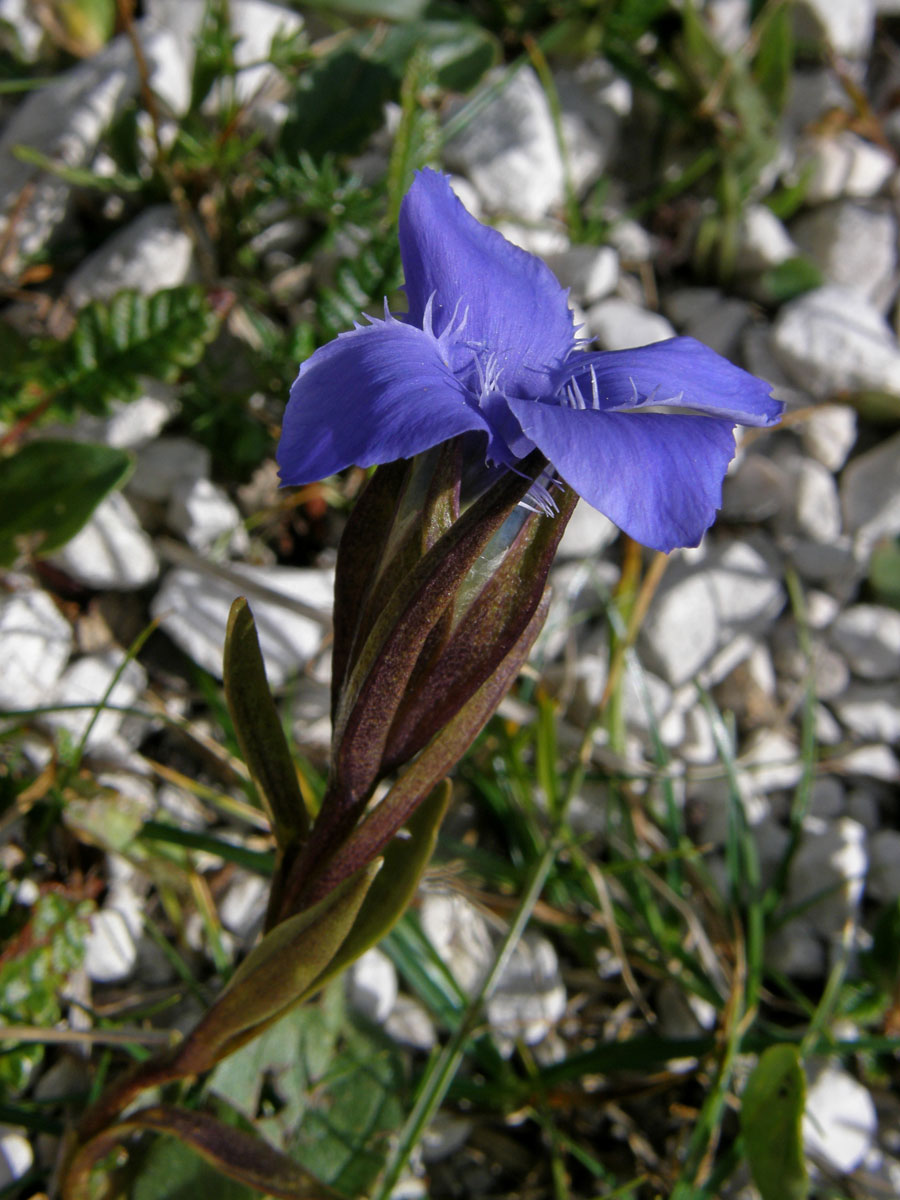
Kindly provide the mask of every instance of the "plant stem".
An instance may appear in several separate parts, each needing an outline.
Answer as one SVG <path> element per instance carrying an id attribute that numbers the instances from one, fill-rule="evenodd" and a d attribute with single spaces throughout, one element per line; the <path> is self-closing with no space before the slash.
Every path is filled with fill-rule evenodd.
<path id="1" fill-rule="evenodd" d="M 492 966 L 477 992 L 471 998 L 456 1029 L 439 1055 L 431 1064 L 422 1081 L 417 1098 L 395 1145 L 373 1200 L 388 1200 L 425 1129 L 437 1111 L 449 1088 L 462 1060 L 466 1044 L 480 1017 L 483 1006 L 495 988 L 528 923 L 554 861 L 563 843 L 554 837 L 534 866 L 529 884 L 522 898 Z"/>

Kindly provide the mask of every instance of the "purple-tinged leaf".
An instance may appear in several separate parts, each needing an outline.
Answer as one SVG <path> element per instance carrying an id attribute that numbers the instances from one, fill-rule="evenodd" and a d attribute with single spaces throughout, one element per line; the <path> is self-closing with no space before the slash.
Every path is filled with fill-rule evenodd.
<path id="1" fill-rule="evenodd" d="M 233 1127 L 202 1111 L 191 1111 L 161 1104 L 133 1112 L 124 1120 L 108 1128 L 81 1147 L 72 1162 L 63 1186 L 63 1200 L 95 1200 L 97 1189 L 93 1169 L 107 1159 L 127 1135 L 149 1131 L 177 1138 L 223 1174 L 265 1195 L 285 1200 L 342 1200 L 340 1194 L 319 1181 L 301 1165 L 266 1142 L 244 1131 Z"/>
<path id="2" fill-rule="evenodd" d="M 339 547 L 335 582 L 334 643 L 332 662 L 332 719 L 354 655 L 365 643 L 373 625 L 397 587 L 402 585 L 419 559 L 448 530 L 459 514 L 459 480 L 461 457 L 459 442 L 451 442 L 414 460 L 403 460 L 377 468 L 349 517 Z"/>
<path id="3" fill-rule="evenodd" d="M 306 883 L 306 890 L 299 899 L 304 903 L 314 903 L 382 851 L 424 800 L 460 759 L 492 715 L 514 681 L 546 617 L 550 599 L 545 595 L 515 646 L 479 690 L 423 750 L 392 786 L 386 797 L 364 819 L 343 844 Z"/>
<path id="4" fill-rule="evenodd" d="M 384 752 L 384 766 L 390 770 L 409 760 L 453 717 L 513 648 L 539 605 L 556 550 L 578 497 L 567 488 L 561 499 L 558 512 L 552 516 L 532 512 L 510 547 L 477 595 L 470 600 L 460 621 L 454 620 L 452 632 L 436 657 L 424 664 L 418 664 L 396 716 Z"/>
<path id="5" fill-rule="evenodd" d="M 373 856 L 362 870 L 312 906 L 275 926 L 239 967 L 224 990 L 177 1049 L 173 1064 L 180 1077 L 200 1074 L 262 1032 L 296 1005 L 328 967 L 352 928 L 363 901 L 382 862 Z"/>
<path id="6" fill-rule="evenodd" d="M 224 646 L 223 673 L 226 699 L 243 756 L 270 820 L 280 854 L 297 846 L 309 832 L 309 819 L 298 783 L 296 771 L 268 683 L 252 612 L 245 597 L 234 600 L 229 616 Z"/>

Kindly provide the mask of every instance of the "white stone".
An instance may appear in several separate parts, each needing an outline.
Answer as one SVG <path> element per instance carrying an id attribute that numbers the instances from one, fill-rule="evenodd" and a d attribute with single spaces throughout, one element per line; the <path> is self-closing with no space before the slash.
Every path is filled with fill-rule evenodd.
<path id="1" fill-rule="evenodd" d="M 560 542 L 557 557 L 574 559 L 591 558 L 598 556 L 614 541 L 618 533 L 617 527 L 606 517 L 584 501 L 579 501 Z"/>
<path id="2" fill-rule="evenodd" d="M 791 232 L 799 248 L 819 267 L 828 283 L 857 291 L 882 311 L 893 295 L 893 278 L 896 266 L 897 224 L 891 212 L 885 209 L 870 208 L 847 200 L 837 200 L 806 213 L 792 223 Z"/>
<path id="3" fill-rule="evenodd" d="M 21 1131 L 10 1126 L 0 1125 L 0 1187 L 6 1188 L 27 1174 L 34 1162 L 34 1155 L 31 1144 Z"/>
<path id="4" fill-rule="evenodd" d="M 806 452 L 833 472 L 840 471 L 856 441 L 857 431 L 857 417 L 854 409 L 845 405 L 821 405 L 801 424 L 800 435 Z"/>
<path id="5" fill-rule="evenodd" d="M 563 227 L 548 220 L 537 227 L 510 221 L 499 221 L 494 226 L 508 241 L 531 254 L 544 258 L 567 253 L 572 247 L 567 233 Z M 574 302 L 570 297 L 570 308 L 574 308 Z"/>
<path id="6" fill-rule="evenodd" d="M 372 947 L 352 964 L 347 973 L 346 979 L 347 997 L 352 1006 L 373 1022 L 380 1025 L 385 1023 L 393 1010 L 398 994 L 397 974 L 393 964 L 386 954 L 377 947 Z"/>
<path id="7" fill-rule="evenodd" d="M 688 322 L 683 329 L 684 334 L 695 338 L 725 357 L 736 358 L 739 353 L 742 335 L 753 317 L 753 307 L 745 300 L 733 297 L 721 296 L 709 309 Z"/>
<path id="8" fill-rule="evenodd" d="M 565 251 L 545 255 L 545 260 L 563 287 L 570 288 L 575 297 L 584 304 L 591 304 L 612 293 L 616 288 L 619 277 L 618 253 L 610 246 L 573 245 Z"/>
<path id="9" fill-rule="evenodd" d="M 510 76 L 498 68 L 485 79 L 484 89 L 495 87 L 505 74 L 508 81 L 458 134 L 444 145 L 444 158 L 447 166 L 468 177 L 488 209 L 509 214 L 525 221 L 538 221 L 562 202 L 564 194 L 564 173 L 547 98 L 534 71 L 526 66 Z"/>
<path id="10" fill-rule="evenodd" d="M 864 679 L 886 680 L 900 676 L 900 612 L 886 606 L 867 604 L 856 604 L 846 609 L 838 615 L 829 632 L 831 642 L 845 657 L 852 671 Z"/>
<path id="11" fill-rule="evenodd" d="M 872 44 L 875 12 L 874 0 L 801 0 L 794 7 L 798 35 L 803 38 L 814 36 L 823 38 L 835 53 L 851 58 L 864 58 L 868 56 Z"/>
<path id="12" fill-rule="evenodd" d="M 900 763 L 887 745 L 867 745 L 843 753 L 835 763 L 845 774 L 864 776 L 885 782 L 894 783 L 900 782 Z"/>
<path id="13" fill-rule="evenodd" d="M 33 165 L 15 157 L 16 146 L 27 145 L 70 168 L 88 168 L 108 125 L 139 88 L 139 77 L 132 44 L 123 33 L 90 58 L 63 72 L 53 82 L 35 90 L 16 107 L 0 138 L 0 214 L 11 212 L 24 188 L 32 181 L 34 185 L 24 205 L 17 211 L 14 246 L 20 255 L 32 255 L 40 251 L 67 214 L 72 186 L 53 172 L 36 172 Z M 171 37 L 164 31 L 152 32 L 145 21 L 134 23 L 150 71 L 171 52 Z M 8 217 L 0 216 L 0 236 L 7 226 Z"/>
<path id="14" fill-rule="evenodd" d="M 804 906 L 804 917 L 819 934 L 825 937 L 840 935 L 846 921 L 854 917 L 862 894 L 867 866 L 866 835 L 864 827 L 847 817 L 834 822 L 823 822 L 815 818 L 805 818 L 801 843 L 791 863 L 785 907 Z"/>
<path id="15" fill-rule="evenodd" d="M 229 563 L 230 579 L 206 570 L 200 564 L 195 568 L 177 567 L 167 574 L 151 605 L 152 614 L 161 618 L 161 627 L 193 660 L 216 677 L 221 678 L 224 638 L 230 606 L 239 595 L 247 595 L 255 620 L 270 685 L 279 687 L 321 649 L 333 602 L 333 575 L 327 570 L 298 568 L 256 567 Z"/>
<path id="16" fill-rule="evenodd" d="M 852 540 L 845 535 L 830 543 L 809 539 L 799 538 L 783 541 L 783 547 L 789 554 L 793 564 L 803 578 L 818 583 L 827 583 L 846 600 L 855 592 L 858 581 L 862 574 L 859 557 L 855 552 Z"/>
<path id="17" fill-rule="evenodd" d="M 843 1068 L 835 1064 L 826 1066 L 808 1087 L 802 1128 L 804 1151 L 813 1161 L 827 1166 L 830 1171 L 842 1175 L 848 1175 L 860 1165 L 874 1141 L 878 1126 L 876 1108 L 870 1092 Z"/>
<path id="18" fill-rule="evenodd" d="M 543 1040 L 565 1013 L 567 999 L 556 952 L 547 938 L 527 934 L 516 946 L 487 1002 L 486 1015 L 492 1030 L 499 1038 L 501 1052 L 507 1049 L 511 1052 L 516 1041 L 521 1040 L 527 1045 L 535 1045 Z"/>
<path id="19" fill-rule="evenodd" d="M 715 652 L 719 639 L 717 608 L 710 582 L 703 574 L 690 573 L 668 583 L 665 579 L 642 626 L 641 641 L 645 651 L 647 663 L 669 683 L 676 687 L 691 680 Z"/>
<path id="20" fill-rule="evenodd" d="M 223 489 L 206 478 L 177 480 L 172 490 L 166 516 L 168 527 L 184 536 L 189 545 L 201 553 L 209 551 L 217 544 L 233 553 L 241 553 L 247 549 L 249 541 L 240 513 Z"/>
<path id="21" fill-rule="evenodd" d="M 196 278 L 193 242 L 180 226 L 175 209 L 169 205 L 156 205 L 146 209 L 130 223 L 107 239 L 102 246 L 82 262 L 66 283 L 66 294 L 77 308 L 93 300 L 109 301 L 120 290 L 135 290 L 145 295 L 189 282 Z"/>
<path id="22" fill-rule="evenodd" d="M 561 111 L 561 126 L 569 161 L 569 173 L 576 192 L 581 192 L 605 173 L 617 149 L 622 118 L 630 113 L 633 99 L 631 85 L 599 56 L 590 56 L 573 70 L 558 67 L 554 75 Z"/>
<path id="23" fill-rule="evenodd" d="M 876 540 L 900 534 L 900 432 L 852 459 L 841 476 L 840 493 L 846 529 L 855 535 L 858 546 L 868 549 Z"/>
<path id="24" fill-rule="evenodd" d="M 793 978 L 820 980 L 825 972 L 826 963 L 824 946 L 810 922 L 800 917 L 778 928 L 766 941 L 765 960 L 769 968 Z"/>
<path id="25" fill-rule="evenodd" d="M 816 695 L 818 700 L 832 700 L 843 694 L 850 682 L 850 671 L 843 658 L 820 640 L 812 639 L 812 667 Z M 804 661 L 803 670 L 797 673 L 800 678 L 805 677 L 807 665 Z"/>
<path id="26" fill-rule="evenodd" d="M 608 234 L 609 244 L 615 248 L 623 262 L 634 265 L 650 261 L 656 252 L 658 241 L 647 230 L 636 221 L 617 212 L 612 212 L 607 215 L 611 222 Z"/>
<path id="27" fill-rule="evenodd" d="M 137 950 L 129 928 L 122 914 L 114 909 L 104 908 L 91 915 L 89 932 L 85 942 L 85 969 L 90 979 L 98 983 L 110 983 L 123 981 L 129 977 L 137 961 Z"/>
<path id="28" fill-rule="evenodd" d="M 823 746 L 836 746 L 844 741 L 844 730 L 825 704 L 815 703 L 813 711 L 815 736 L 817 743 Z"/>
<path id="29" fill-rule="evenodd" d="M 857 292 L 831 284 L 809 292 L 786 304 L 777 317 L 773 332 L 773 347 L 780 363 L 797 384 L 820 398 L 829 398 L 845 391 L 876 390 L 900 396 L 900 351 L 890 328 L 878 311 Z"/>
<path id="30" fill-rule="evenodd" d="M 158 438 L 139 450 L 135 470 L 127 485 L 127 490 L 143 500 L 158 501 L 167 500 L 178 483 L 208 477 L 212 458 L 208 449 L 186 438 Z"/>
<path id="31" fill-rule="evenodd" d="M 628 349 L 668 339 L 675 336 L 676 332 L 671 323 L 661 314 L 651 312 L 634 303 L 617 297 L 598 302 L 587 310 L 587 333 L 595 339 L 601 348 L 608 350 Z"/>
<path id="32" fill-rule="evenodd" d="M 448 968 L 457 985 L 466 993 L 473 993 L 485 976 L 493 960 L 494 954 L 487 923 L 475 906 L 458 894 L 430 893 L 423 897 L 420 912 L 420 919 L 424 933 Z"/>
<path id="33" fill-rule="evenodd" d="M 704 13 L 713 37 L 721 49 L 728 55 L 735 55 L 743 50 L 750 34 L 750 7 L 749 0 L 707 0 Z"/>
<path id="34" fill-rule="evenodd" d="M 235 39 L 234 62 L 238 69 L 233 86 L 225 83 L 214 86 L 209 103 L 213 108 L 235 101 L 240 105 L 258 107 L 261 98 L 279 77 L 277 69 L 265 61 L 269 56 L 273 39 L 277 36 L 288 38 L 297 34 L 304 28 L 302 15 L 282 5 L 264 0 L 230 0 L 228 11 L 231 31 Z"/>
<path id="35" fill-rule="evenodd" d="M 815 631 L 820 631 L 825 629 L 833 622 L 840 610 L 840 604 L 838 600 L 828 593 L 817 589 L 810 589 L 806 596 L 806 620 L 810 628 Z"/>
<path id="36" fill-rule="evenodd" d="M 728 640 L 737 632 L 758 632 L 768 627 L 784 607 L 785 594 L 775 570 L 755 546 L 743 541 L 729 541 L 723 546 L 715 545 L 702 569 L 711 593 L 720 624 Z"/>
<path id="37" fill-rule="evenodd" d="M 749 775 L 755 793 L 764 793 L 792 788 L 800 781 L 803 771 L 795 741 L 777 730 L 762 729 L 751 735 L 740 759 L 740 771 Z"/>
<path id="38" fill-rule="evenodd" d="M 236 876 L 229 885 L 218 906 L 218 915 L 224 927 L 241 940 L 249 940 L 258 932 L 265 917 L 269 887 L 269 882 L 260 876 L 246 872 Z"/>
<path id="39" fill-rule="evenodd" d="M 459 1117 L 443 1111 L 438 1111 L 425 1130 L 421 1142 L 422 1159 L 426 1163 L 439 1162 L 460 1151 L 473 1131 L 474 1121 L 467 1117 Z"/>
<path id="40" fill-rule="evenodd" d="M 850 113 L 852 109 L 852 102 L 838 72 L 833 65 L 807 69 L 797 69 L 792 72 L 791 85 L 784 117 L 787 127 L 799 136 L 831 111 Z"/>
<path id="41" fill-rule="evenodd" d="M 860 198 L 874 197 L 889 180 L 895 169 L 893 158 L 888 152 L 848 130 L 843 130 L 831 136 L 820 135 L 803 138 L 797 148 L 796 171 L 800 173 L 811 172 L 804 196 L 807 203 L 816 204 L 844 196 Z"/>
<path id="42" fill-rule="evenodd" d="M 426 1009 L 412 997 L 400 993 L 396 999 L 395 1004 L 384 1025 L 385 1030 L 391 1038 L 403 1045 L 426 1052 L 430 1051 L 437 1043 L 437 1035 L 434 1024 Z"/>
<path id="43" fill-rule="evenodd" d="M 0 656 L 3 666 L 0 676 L 0 709 L 11 710 L 33 708 L 48 700 L 67 663 L 73 644 L 73 629 L 59 611 L 47 593 L 36 589 L 10 592 L 0 596 Z"/>
<path id="44" fill-rule="evenodd" d="M 762 453 L 748 453 L 734 460 L 723 484 L 722 515 L 733 521 L 759 522 L 773 516 L 780 511 L 788 499 L 790 488 L 788 477 L 782 467 Z"/>
<path id="45" fill-rule="evenodd" d="M 164 426 L 178 410 L 179 406 L 174 387 L 145 377 L 141 382 L 143 394 L 133 401 L 113 401 L 105 418 L 84 414 L 73 424 L 53 426 L 50 435 L 77 441 L 97 442 L 123 449 L 137 448 L 158 436 Z"/>
<path id="46" fill-rule="evenodd" d="M 869 870 L 866 882 L 866 894 L 869 899 L 881 903 L 890 903 L 900 897 L 900 831 L 888 828 L 876 830 L 869 838 Z"/>
<path id="47" fill-rule="evenodd" d="M 667 1037 L 680 1039 L 695 1037 L 699 1034 L 715 1027 L 718 1013 L 712 1004 L 671 980 L 665 980 L 657 990 L 654 1007 L 658 1017 L 660 1033 Z"/>
<path id="48" fill-rule="evenodd" d="M 791 511 L 784 515 L 779 525 L 817 542 L 833 544 L 840 537 L 842 530 L 841 510 L 837 487 L 832 473 L 819 462 L 805 457 L 794 456 L 785 464 L 793 487 Z"/>
<path id="49" fill-rule="evenodd" d="M 626 722 L 630 728 L 645 731 L 658 727 L 669 710 L 672 700 L 672 690 L 663 680 L 642 668 L 637 661 L 632 661 L 626 671 L 622 693 L 623 709 Z"/>
<path id="50" fill-rule="evenodd" d="M 116 648 L 102 653 L 83 656 L 75 661 L 60 678 L 53 692 L 53 702 L 60 705 L 84 705 L 64 711 L 49 712 L 42 717 L 42 723 L 54 730 L 65 730 L 72 741 L 78 741 L 91 724 L 86 746 L 88 750 L 97 750 L 121 735 L 125 714 L 105 706 L 94 718 L 96 710 L 124 661 L 124 654 Z M 133 707 L 140 698 L 147 684 L 146 672 L 139 662 L 133 659 L 126 662 L 105 703 L 119 707 Z"/>
<path id="51" fill-rule="evenodd" d="M 14 56 L 26 62 L 34 62 L 39 58 L 45 31 L 40 22 L 36 20 L 31 0 L 0 0 L 0 38 L 5 47 L 7 37 L 13 49 Z"/>
<path id="52" fill-rule="evenodd" d="M 768 206 L 760 204 L 751 204 L 744 208 L 738 228 L 738 246 L 736 260 L 737 270 L 744 272 L 759 272 L 778 265 L 797 254 L 797 248 L 784 225 Z"/>
<path id="53" fill-rule="evenodd" d="M 558 69 L 554 75 L 560 106 L 560 130 L 566 150 L 568 176 L 574 190 L 578 195 L 601 177 L 617 142 L 620 115 L 608 101 L 617 94 L 615 83 L 605 90 L 601 87 L 586 89 L 581 86 L 580 72 L 570 73 L 564 69 Z M 630 108 L 630 90 L 624 80 L 617 81 L 628 90 L 628 105 Z"/>
<path id="54" fill-rule="evenodd" d="M 846 815 L 859 822 L 866 829 L 869 836 L 870 862 L 870 869 L 867 881 L 867 895 L 869 895 L 875 866 L 875 858 L 870 836 L 878 831 L 881 823 L 880 808 L 876 797 L 870 790 L 858 787 L 850 791 L 846 799 Z M 899 888 L 896 894 L 900 894 Z"/>
<path id="55" fill-rule="evenodd" d="M 840 697 L 831 704 L 837 716 L 844 726 L 861 739 L 887 743 L 900 743 L 900 682 L 895 681 L 888 683 L 856 683 L 847 688 Z"/>
<path id="56" fill-rule="evenodd" d="M 100 590 L 132 590 L 140 588 L 153 581 L 159 573 L 159 564 L 152 542 L 144 532 L 130 504 L 120 492 L 113 492 L 99 504 L 84 527 L 69 542 L 49 556 L 49 560 L 83 585 Z"/>

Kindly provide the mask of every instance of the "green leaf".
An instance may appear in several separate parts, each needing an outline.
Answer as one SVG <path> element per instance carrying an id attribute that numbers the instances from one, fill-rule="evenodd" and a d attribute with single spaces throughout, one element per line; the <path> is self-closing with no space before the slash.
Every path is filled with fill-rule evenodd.
<path id="1" fill-rule="evenodd" d="M 893 425 L 900 421 L 900 397 L 894 394 L 878 391 L 864 391 L 849 397 L 849 402 L 865 420 L 878 424 Z"/>
<path id="2" fill-rule="evenodd" d="M 274 927 L 242 963 L 222 993 L 177 1050 L 172 1066 L 179 1076 L 202 1073 L 274 1024 L 315 987 L 353 926 L 363 900 L 381 864 L 380 858 L 348 878 L 318 903 Z"/>
<path id="3" fill-rule="evenodd" d="M 306 0 L 306 7 L 314 9 L 324 9 L 329 13 L 341 13 L 350 16 L 357 16 L 395 21 L 409 21 L 422 16 L 428 7 L 431 0 Z"/>
<path id="4" fill-rule="evenodd" d="M 787 2 L 779 3 L 769 3 L 762 14 L 756 29 L 756 42 L 759 48 L 753 63 L 753 74 L 760 90 L 765 97 L 773 113 L 780 114 L 786 103 L 792 78 L 794 52 L 791 5 Z"/>
<path id="5" fill-rule="evenodd" d="M 408 837 L 394 839 L 384 852 L 384 863 L 368 892 L 353 927 L 323 975 L 315 980 L 312 990 L 317 990 L 337 975 L 388 934 L 404 913 L 414 897 L 420 879 L 433 853 L 441 823 L 448 807 L 452 792 L 451 783 L 445 780 L 426 799 L 407 822 Z"/>
<path id="6" fill-rule="evenodd" d="M 122 450 L 108 446 L 49 439 L 30 443 L 3 461 L 0 467 L 0 566 L 10 566 L 18 555 L 20 540 L 25 540 L 29 549 L 45 554 L 59 548 L 81 529 L 102 499 L 126 478 L 133 466 L 132 455 Z"/>
<path id="7" fill-rule="evenodd" d="M 68 36 L 77 46 L 79 53 L 85 56 L 93 54 L 100 50 L 113 34 L 116 22 L 116 7 L 115 0 L 57 0 L 55 7 L 55 14 L 61 22 Z"/>
<path id="8" fill-rule="evenodd" d="M 270 819 L 279 850 L 287 851 L 308 834 L 309 819 L 299 786 L 296 771 L 268 683 L 253 616 L 246 599 L 240 596 L 232 605 L 226 630 L 223 673 L 226 698 L 243 756 Z"/>
<path id="9" fill-rule="evenodd" d="M 74 1161 L 67 1194 L 73 1200 L 89 1200 L 94 1194 L 88 1168 L 101 1164 L 124 1134 L 135 1131 L 151 1131 L 175 1137 L 218 1171 L 261 1194 L 289 1200 L 338 1200 L 332 1189 L 322 1184 L 300 1164 L 245 1130 L 228 1125 L 211 1114 L 161 1104 L 132 1113 L 121 1123 L 112 1125 L 83 1147 Z M 179 1154 L 174 1160 L 175 1170 L 161 1190 L 144 1192 L 144 1196 L 174 1196 L 187 1200 L 186 1179 L 179 1168 L 190 1170 L 188 1160 Z M 239 1200 L 248 1194 L 243 1187 L 236 1189 L 226 1188 L 218 1178 L 211 1188 L 189 1194 L 225 1196 L 230 1200 Z M 165 1163 L 157 1161 L 157 1173 L 164 1180 L 167 1174 Z M 208 1173 L 198 1169 L 194 1179 L 208 1179 Z"/>
<path id="10" fill-rule="evenodd" d="M 875 546 L 872 552 L 869 563 L 869 583 L 877 599 L 881 602 L 900 608 L 900 541 L 886 541 Z"/>
<path id="11" fill-rule="evenodd" d="M 219 318 L 200 287 L 182 286 L 157 292 L 149 297 L 133 291 L 122 291 L 107 304 L 95 301 L 79 311 L 72 335 L 63 343 L 48 341 L 31 345 L 13 383 L 6 381 L 0 394 L 6 420 L 39 408 L 50 417 L 69 421 L 81 411 L 104 415 L 113 399 L 129 401 L 142 395 L 144 376 L 172 383 L 183 370 L 196 364 L 219 329 Z"/>
<path id="12" fill-rule="evenodd" d="M 405 74 L 414 55 L 419 55 L 425 60 L 434 74 L 436 83 L 444 90 L 463 92 L 469 91 L 500 58 L 500 45 L 489 32 L 473 22 L 426 19 L 405 22 L 392 27 L 373 53 L 400 76 Z"/>
<path id="13" fill-rule="evenodd" d="M 400 82 L 399 77 L 389 66 L 364 55 L 356 48 L 344 44 L 337 51 L 320 60 L 302 76 L 295 91 L 290 114 L 282 130 L 279 149 L 291 158 L 305 152 L 319 160 L 329 153 L 348 154 L 358 152 L 371 134 L 381 127 L 384 102 L 397 98 Z"/>
<path id="14" fill-rule="evenodd" d="M 327 991 L 319 1002 L 300 1006 L 274 1024 L 260 1036 L 217 1065 L 208 1080 L 208 1094 L 225 1100 L 254 1123 L 257 1130 L 278 1146 L 285 1147 L 302 1117 L 309 1092 L 333 1060 L 344 1021 L 343 988 L 338 986 Z M 260 1103 L 264 1092 L 277 1098 L 272 1115 L 260 1116 Z"/>
<path id="15" fill-rule="evenodd" d="M 762 293 L 771 303 L 780 304 L 821 285 L 823 279 L 819 268 L 809 260 L 797 255 L 761 273 L 759 282 Z"/>
<path id="16" fill-rule="evenodd" d="M 368 1194 L 369 1187 L 384 1164 L 389 1135 L 397 1130 L 404 1116 L 402 1101 L 405 1079 L 402 1057 L 393 1042 L 376 1030 L 360 1025 L 347 1028 L 343 1048 L 332 1061 L 326 1074 L 317 1082 L 302 1120 L 290 1145 L 290 1151 L 311 1173 L 347 1196 L 356 1197 Z"/>
<path id="17" fill-rule="evenodd" d="M 874 925 L 872 947 L 861 957 L 861 962 L 867 975 L 888 993 L 894 994 L 900 985 L 900 896 L 892 902 L 886 905 L 878 915 Z"/>
<path id="18" fill-rule="evenodd" d="M 259 1194 L 223 1175 L 184 1142 L 159 1138 L 153 1141 L 139 1161 L 129 1190 L 130 1200 L 157 1200 L 164 1196 L 168 1200 L 196 1200 L 200 1196 L 215 1196 L 217 1200 L 253 1200 Z"/>
<path id="19" fill-rule="evenodd" d="M 743 1090 L 740 1119 L 746 1158 L 763 1200 L 805 1200 L 808 1193 L 808 1179 L 802 1146 L 802 1119 L 805 1102 L 805 1079 L 796 1046 L 787 1044 L 772 1045 L 761 1055 Z"/>

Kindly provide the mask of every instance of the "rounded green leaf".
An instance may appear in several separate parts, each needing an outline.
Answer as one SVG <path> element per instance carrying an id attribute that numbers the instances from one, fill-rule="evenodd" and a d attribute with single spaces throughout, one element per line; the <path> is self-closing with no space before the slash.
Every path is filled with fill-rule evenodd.
<path id="1" fill-rule="evenodd" d="M 0 566 L 10 566 L 21 551 L 44 554 L 59 548 L 79 532 L 103 498 L 126 479 L 133 466 L 133 457 L 126 451 L 105 445 L 49 439 L 28 444 L 0 463 Z"/>
<path id="2" fill-rule="evenodd" d="M 747 1162 L 763 1200 L 805 1200 L 808 1193 L 808 1179 L 803 1152 L 801 1125 L 805 1102 L 805 1080 L 797 1049 L 794 1045 L 781 1044 L 769 1047 L 760 1057 L 746 1084 L 741 1101 L 741 1126 Z"/>

